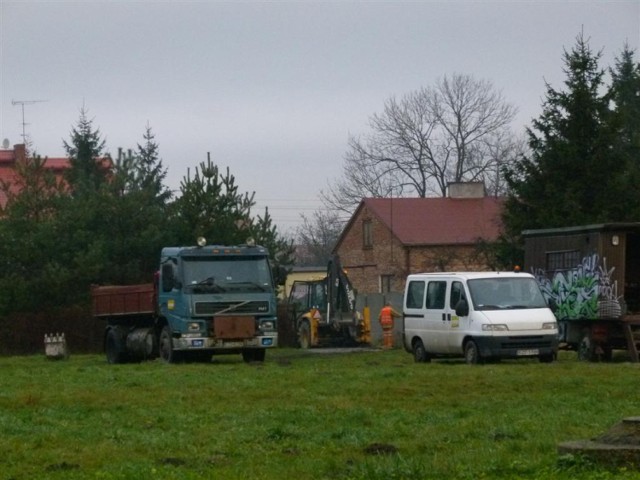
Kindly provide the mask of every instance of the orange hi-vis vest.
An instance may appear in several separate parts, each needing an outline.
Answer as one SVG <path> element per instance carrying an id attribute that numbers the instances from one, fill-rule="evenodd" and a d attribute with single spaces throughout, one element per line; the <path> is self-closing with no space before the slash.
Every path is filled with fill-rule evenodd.
<path id="1" fill-rule="evenodd" d="M 393 322 L 392 307 L 388 306 L 386 306 L 381 309 L 380 315 L 380 322 L 383 327 L 388 326 L 392 326 Z"/>

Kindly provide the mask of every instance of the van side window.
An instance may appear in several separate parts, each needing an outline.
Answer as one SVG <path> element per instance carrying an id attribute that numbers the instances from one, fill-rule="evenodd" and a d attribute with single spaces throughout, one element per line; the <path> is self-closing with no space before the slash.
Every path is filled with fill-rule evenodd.
<path id="1" fill-rule="evenodd" d="M 426 304 L 426 309 L 444 309 L 445 305 L 446 287 L 446 281 L 432 281 L 428 283 L 427 291 Z"/>
<path id="2" fill-rule="evenodd" d="M 463 283 L 456 281 L 452 282 L 450 297 L 450 308 L 455 309 L 457 305 L 460 300 L 466 300 L 466 296 L 464 290 Z"/>
<path id="3" fill-rule="evenodd" d="M 406 302 L 406 308 L 421 308 L 425 290 L 425 281 L 411 281 L 408 288 Z"/>

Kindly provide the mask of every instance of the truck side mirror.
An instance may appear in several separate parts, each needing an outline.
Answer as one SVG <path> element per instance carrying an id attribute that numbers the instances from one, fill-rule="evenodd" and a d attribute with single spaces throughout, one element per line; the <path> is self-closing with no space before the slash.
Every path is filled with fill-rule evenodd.
<path id="1" fill-rule="evenodd" d="M 455 310 L 456 315 L 461 317 L 468 316 L 469 314 L 469 307 L 468 302 L 464 299 L 460 299 L 456 305 Z"/>
<path id="2" fill-rule="evenodd" d="M 173 289 L 175 282 L 175 277 L 173 267 L 171 264 L 164 264 L 161 271 L 162 277 L 162 288 L 163 292 L 169 292 Z"/>
<path id="3" fill-rule="evenodd" d="M 554 301 L 556 300 L 552 298 L 547 301 L 548 305 L 552 312 L 555 313 L 557 310 L 558 306 L 556 301 Z"/>

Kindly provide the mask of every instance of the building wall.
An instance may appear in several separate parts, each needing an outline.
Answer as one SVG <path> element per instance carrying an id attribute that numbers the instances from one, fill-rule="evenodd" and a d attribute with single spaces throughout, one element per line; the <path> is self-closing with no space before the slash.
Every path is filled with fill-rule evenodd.
<path id="1" fill-rule="evenodd" d="M 354 287 L 360 293 L 375 293 L 380 292 L 380 275 L 393 275 L 392 291 L 401 291 L 404 285 L 404 279 L 406 275 L 406 252 L 404 248 L 392 234 L 385 224 L 369 211 L 365 205 L 356 215 L 350 224 L 350 228 L 345 234 L 337 251 L 343 267 L 346 271 Z M 363 221 L 371 221 L 372 247 L 364 247 L 363 240 Z"/>
<path id="2" fill-rule="evenodd" d="M 434 272 L 443 271 L 485 271 L 489 269 L 481 257 L 478 256 L 475 245 L 438 245 L 436 246 L 424 246 L 411 248 L 409 251 L 409 268 L 410 273 Z"/>

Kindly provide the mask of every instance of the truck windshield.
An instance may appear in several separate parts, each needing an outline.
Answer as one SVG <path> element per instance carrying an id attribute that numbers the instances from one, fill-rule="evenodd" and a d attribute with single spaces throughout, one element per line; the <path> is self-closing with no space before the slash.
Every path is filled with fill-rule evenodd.
<path id="1" fill-rule="evenodd" d="M 533 308 L 545 308 L 547 305 L 534 278 L 526 277 L 521 278 L 509 277 L 504 278 L 497 278 L 475 279 L 468 281 L 471 299 L 476 310 L 520 309 Z"/>
<path id="2" fill-rule="evenodd" d="M 257 257 L 246 256 L 242 257 L 210 257 L 206 258 L 194 257 L 183 258 L 183 280 L 185 286 L 210 292 L 245 291 L 269 291 L 273 288 L 270 268 L 267 257 Z"/>

